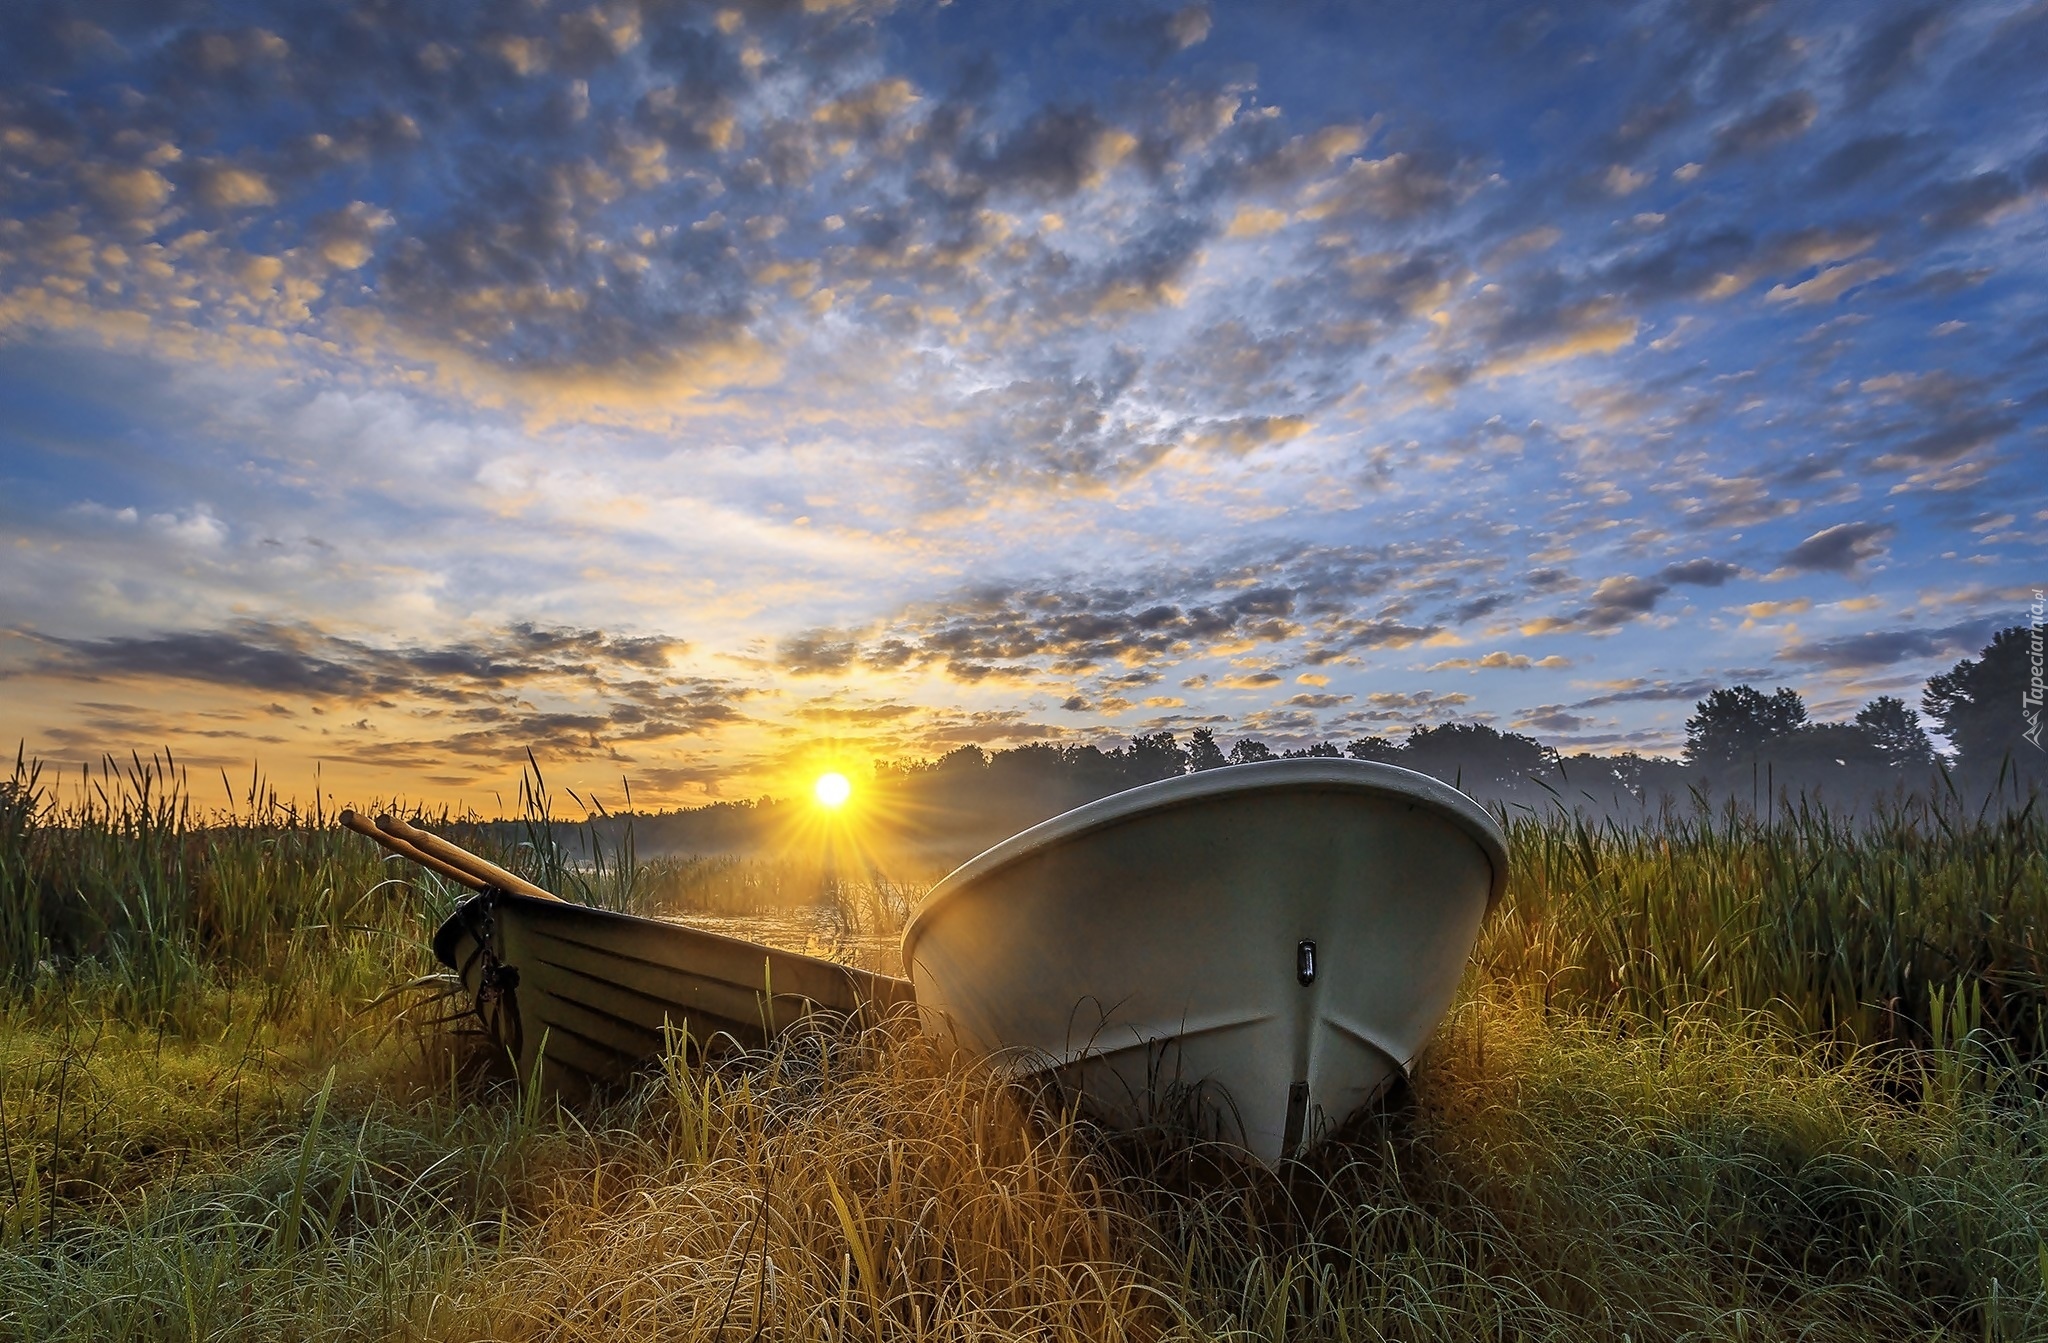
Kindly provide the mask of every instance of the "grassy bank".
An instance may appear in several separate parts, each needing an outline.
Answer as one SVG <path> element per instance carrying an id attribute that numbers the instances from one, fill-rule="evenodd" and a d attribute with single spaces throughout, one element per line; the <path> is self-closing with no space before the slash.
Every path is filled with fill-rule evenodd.
<path id="1" fill-rule="evenodd" d="M 1204 1161 L 1051 1119 L 902 1030 L 656 1077 L 606 1111 L 565 1114 L 521 1102 L 441 1015 L 431 985 L 376 1000 L 433 968 L 422 942 L 451 893 L 382 864 L 367 843 L 244 787 L 232 815 L 200 814 L 175 769 L 134 761 L 60 790 L 22 767 L 0 810 L 0 1338 L 521 1337 L 1599 1339 L 2048 1338 L 2048 1114 L 2042 1081 L 2048 835 L 2036 814 L 1978 813 L 1953 800 L 1850 831 L 1821 816 L 1673 818 L 1654 830 L 1588 829 L 1562 819 L 1514 821 L 1511 898 L 1485 931 L 1465 990 L 1405 1098 L 1286 1180 L 1190 1173 Z M 819 886 L 774 865 L 719 862 L 626 872 L 616 903 L 774 920 Z M 901 916 L 902 890 L 827 888 L 828 916 L 867 934 Z M 538 873 L 547 856 L 508 848 L 499 856 Z"/>

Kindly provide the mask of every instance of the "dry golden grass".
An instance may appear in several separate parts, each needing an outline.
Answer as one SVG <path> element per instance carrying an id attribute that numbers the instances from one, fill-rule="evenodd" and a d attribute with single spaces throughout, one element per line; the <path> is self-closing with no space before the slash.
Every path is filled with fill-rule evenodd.
<path id="1" fill-rule="evenodd" d="M 515 1254 L 502 1264 L 486 1313 L 494 1329 L 526 1338 L 618 1340 L 728 1337 L 794 1339 L 1155 1339 L 1175 1331 L 1183 1316 L 1146 1267 L 1150 1242 L 1136 1206 L 1077 1144 L 1077 1128 L 1032 1113 L 1025 1098 L 989 1072 L 899 1025 L 847 1042 L 795 1041 L 741 1066 L 692 1073 L 677 1064 L 607 1120 L 592 1150 L 600 1159 L 561 1173 Z"/>

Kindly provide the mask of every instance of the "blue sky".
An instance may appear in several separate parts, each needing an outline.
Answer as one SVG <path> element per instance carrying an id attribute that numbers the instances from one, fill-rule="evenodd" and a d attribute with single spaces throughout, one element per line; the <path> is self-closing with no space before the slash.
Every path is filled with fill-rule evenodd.
<path id="1" fill-rule="evenodd" d="M 1797 686 L 1824 717 L 1920 684 L 2021 615 L 2047 571 L 2044 246 L 2048 226 L 2048 8 L 2038 4 L 1054 5 L 808 3 L 12 5 L 0 28 L 0 727 L 56 761 L 166 743 L 199 766 L 263 764 L 283 782 L 486 803 L 531 745 L 568 781 L 671 803 L 783 789 L 820 764 L 1205 725 L 1283 745 L 1478 719 L 1570 749 L 1670 751 L 1696 698 L 1731 682 Z"/>

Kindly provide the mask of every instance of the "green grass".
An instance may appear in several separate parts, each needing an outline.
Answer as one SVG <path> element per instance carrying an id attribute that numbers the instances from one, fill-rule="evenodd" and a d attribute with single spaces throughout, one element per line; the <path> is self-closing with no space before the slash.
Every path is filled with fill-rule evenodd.
<path id="1" fill-rule="evenodd" d="M 607 1109 L 569 1113 L 520 1102 L 487 1056 L 439 1017 L 433 986 L 386 994 L 435 970 L 422 942 L 454 893 L 381 861 L 368 843 L 244 787 L 232 813 L 201 813 L 173 762 L 131 760 L 56 784 L 24 762 L 0 793 L 0 1338 L 929 1338 L 2048 1339 L 2048 1075 L 2043 1072 L 2048 830 L 2034 811 L 1977 814 L 1952 798 L 1851 828 L 1818 814 L 1675 816 L 1648 830 L 1590 829 L 1559 818 L 1513 820 L 1511 896 L 1485 930 L 1463 993 L 1404 1097 L 1286 1179 L 1219 1169 L 1209 1154 L 1103 1134 L 1049 1115 L 898 1025 L 693 1071 L 674 1065 Z M 626 908 L 770 916 L 822 894 L 814 871 L 728 859 L 645 863 L 614 853 L 610 869 L 575 869 L 584 897 Z M 822 888 L 834 915 L 872 933 L 897 921 L 914 889 L 868 881 Z M 493 855 L 539 876 L 561 857 L 512 843 Z M 431 822 L 483 845 L 492 833 L 443 816 Z"/>
<path id="2" fill-rule="evenodd" d="M 1948 795 L 1902 803 L 1854 825 L 1802 804 L 1761 819 L 1738 809 L 1667 816 L 1655 827 L 1592 826 L 1566 818 L 1520 818 L 1509 822 L 1512 900 L 1483 935 L 1477 960 L 1489 980 L 1541 987 L 1547 1002 L 1572 1011 L 1633 1013 L 1654 1020 L 1706 1003 L 1738 1014 L 1769 1013 L 1792 1035 L 1853 1043 L 1922 1045 L 1982 1028 L 2027 1059 L 2048 1056 L 2048 826 L 2036 806 L 1977 810 Z"/>

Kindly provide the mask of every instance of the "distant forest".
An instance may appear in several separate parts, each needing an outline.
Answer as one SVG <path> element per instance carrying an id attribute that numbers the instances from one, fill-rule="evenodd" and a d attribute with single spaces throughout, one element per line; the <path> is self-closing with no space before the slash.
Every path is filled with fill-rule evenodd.
<path id="1" fill-rule="evenodd" d="M 2047 756 L 2028 736 L 2027 697 L 2039 654 L 2038 631 L 2021 626 L 2000 631 L 1980 655 L 1929 681 L 1917 711 L 1896 696 L 1875 697 L 1846 722 L 1815 722 L 1797 691 L 1739 685 L 1709 693 L 1688 719 L 1682 759 L 1559 752 L 1528 736 L 1473 722 L 1417 728 L 1398 741 L 1375 735 L 1276 750 L 1252 735 L 1225 741 L 1209 728 L 1135 735 L 1118 748 L 1037 743 L 991 753 L 966 744 L 935 758 L 879 764 L 872 780 L 856 781 L 860 823 L 868 841 L 949 861 L 1087 801 L 1160 779 L 1276 758 L 1342 757 L 1400 765 L 1451 783 L 1486 804 L 1512 809 L 1565 807 L 1624 820 L 1695 801 L 1758 807 L 1804 797 L 1845 813 L 1863 809 L 1880 798 L 1942 786 L 2019 800 L 2048 779 Z M 559 836 L 571 849 L 597 838 L 609 848 L 629 824 L 641 853 L 754 853 L 774 850 L 802 832 L 814 809 L 809 800 L 761 799 L 604 820 Z M 1922 720 L 1923 712 L 1951 747 L 1938 753 Z"/>

